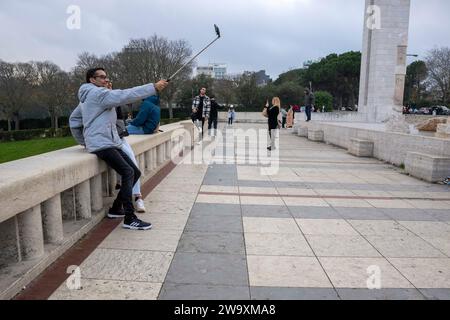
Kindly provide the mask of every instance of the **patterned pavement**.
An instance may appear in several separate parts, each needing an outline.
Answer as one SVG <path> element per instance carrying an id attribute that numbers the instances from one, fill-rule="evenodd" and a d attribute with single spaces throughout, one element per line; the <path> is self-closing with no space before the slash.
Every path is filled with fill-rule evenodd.
<path id="1" fill-rule="evenodd" d="M 169 299 L 174 300 L 221 299 L 293 300 L 313 299 L 450 299 L 450 188 L 446 186 L 426 183 L 403 174 L 400 169 L 371 158 L 356 158 L 342 149 L 295 136 L 288 130 L 282 130 L 280 136 L 279 169 L 275 175 L 262 175 L 260 169 L 250 161 L 232 161 L 235 156 L 227 153 L 225 163 L 201 164 L 181 163 L 159 184 L 145 200 L 149 213 L 142 215 L 142 219 L 152 221 L 153 231 L 135 232 L 116 228 L 80 266 L 82 290 L 69 290 L 64 282 L 49 299 Z M 251 143 L 242 146 L 228 139 L 211 143 L 219 158 L 228 149 L 251 160 L 257 146 Z M 263 126 L 240 124 L 239 129 L 265 128 Z M 231 134 L 235 128 L 225 128 Z"/>

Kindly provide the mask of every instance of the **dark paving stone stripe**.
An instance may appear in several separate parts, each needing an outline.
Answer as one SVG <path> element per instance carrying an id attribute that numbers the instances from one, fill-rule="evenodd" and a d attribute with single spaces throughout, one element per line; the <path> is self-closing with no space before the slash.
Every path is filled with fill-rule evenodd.
<path id="1" fill-rule="evenodd" d="M 193 232 L 188 231 L 183 233 L 177 248 L 177 252 L 204 253 L 231 254 L 245 255 L 245 246 L 243 233 L 208 232 Z"/>
<path id="2" fill-rule="evenodd" d="M 423 210 L 419 209 L 383 209 L 385 208 L 381 209 L 384 214 L 388 216 L 394 220 L 401 221 L 437 221 L 437 218 Z"/>
<path id="3" fill-rule="evenodd" d="M 336 207 L 335 210 L 340 214 L 343 219 L 350 220 L 393 220 L 392 218 L 384 213 L 382 209 L 374 208 L 354 208 L 340 207 Z"/>
<path id="4" fill-rule="evenodd" d="M 215 177 L 205 177 L 205 178 L 203 181 L 203 185 L 208 185 L 227 186 L 237 186 L 238 184 L 238 180 L 236 179 L 231 178 Z"/>
<path id="5" fill-rule="evenodd" d="M 203 191 L 198 193 L 201 195 L 217 195 L 240 196 L 267 197 L 271 198 L 274 197 L 297 198 L 322 199 L 326 198 L 329 199 L 356 199 L 379 200 L 417 200 L 440 201 L 446 201 L 449 199 L 429 198 L 425 198 L 403 197 L 394 197 L 396 196 L 388 197 L 362 196 L 350 196 L 328 195 L 297 195 L 283 194 L 281 193 L 276 195 L 272 194 L 256 193 L 250 193 L 228 192 L 211 192 Z"/>
<path id="6" fill-rule="evenodd" d="M 284 206 L 264 205 L 242 205 L 242 216 L 247 217 L 259 217 L 282 218 L 290 218 L 292 217 L 289 211 L 288 207 Z"/>
<path id="7" fill-rule="evenodd" d="M 248 279 L 246 257 L 245 255 L 234 255 L 212 254 L 176 252 L 165 280 L 164 284 L 192 284 L 215 285 L 240 286 L 248 286 Z"/>
<path id="8" fill-rule="evenodd" d="M 415 289 L 377 289 L 371 290 L 367 289 L 345 288 L 346 289 L 338 288 L 337 287 L 337 291 L 342 300 L 426 300 L 419 290 Z"/>
<path id="9" fill-rule="evenodd" d="M 432 300 L 450 300 L 450 289 L 446 288 L 448 289 L 419 289 L 420 291 L 427 299 Z"/>
<path id="10" fill-rule="evenodd" d="M 333 288 L 290 288 L 268 287 L 250 287 L 251 295 L 251 300 L 340 300 L 336 292 Z"/>
<path id="11" fill-rule="evenodd" d="M 185 231 L 213 232 L 243 232 L 242 220 L 241 216 L 212 215 L 196 215 L 190 217 L 187 222 L 185 229 Z"/>
<path id="12" fill-rule="evenodd" d="M 425 209 L 423 210 L 427 212 L 425 213 L 432 215 L 437 221 L 450 222 L 450 207 L 448 210 L 443 210 Z"/>
<path id="13" fill-rule="evenodd" d="M 225 204 L 203 203 L 195 203 L 191 210 L 190 217 L 198 215 L 218 215 L 237 216 L 241 216 L 241 209 L 240 205 L 236 204 Z"/>
<path id="14" fill-rule="evenodd" d="M 271 181 L 265 181 L 247 180 L 238 180 L 238 182 L 239 186 L 244 187 L 273 187 L 276 185 Z"/>
<path id="15" fill-rule="evenodd" d="M 332 207 L 318 207 L 298 206 L 288 206 L 289 210 L 294 218 L 307 219 L 342 219 L 342 216 Z"/>
<path id="16" fill-rule="evenodd" d="M 162 288 L 158 299 L 161 300 L 250 300 L 249 290 L 247 286 L 222 286 L 204 285 L 182 284 L 171 284 L 165 283 Z"/>

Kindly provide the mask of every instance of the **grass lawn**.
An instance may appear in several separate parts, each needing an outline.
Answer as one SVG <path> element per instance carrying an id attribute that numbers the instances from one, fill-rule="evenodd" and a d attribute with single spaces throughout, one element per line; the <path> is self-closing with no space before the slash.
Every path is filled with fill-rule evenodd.
<path id="1" fill-rule="evenodd" d="M 76 141 L 71 137 L 65 137 L 61 138 L 57 138 L 41 139 L 21 141 L 11 142 L 0 142 L 0 163 L 3 163 L 36 155 L 44 153 L 77 145 Z"/>

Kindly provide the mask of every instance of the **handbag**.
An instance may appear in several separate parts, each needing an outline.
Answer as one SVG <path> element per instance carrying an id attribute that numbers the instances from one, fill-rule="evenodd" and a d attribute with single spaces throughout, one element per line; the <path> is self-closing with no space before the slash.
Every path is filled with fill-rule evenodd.
<path id="1" fill-rule="evenodd" d="M 116 122 L 116 126 L 119 137 L 122 138 L 128 136 L 129 136 L 129 132 L 128 132 L 126 127 L 125 125 L 125 121 L 121 119 L 118 119 Z"/>

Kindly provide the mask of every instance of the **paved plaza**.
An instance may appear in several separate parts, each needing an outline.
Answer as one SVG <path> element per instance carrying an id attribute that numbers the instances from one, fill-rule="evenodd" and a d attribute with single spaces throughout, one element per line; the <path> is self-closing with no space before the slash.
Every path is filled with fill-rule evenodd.
<path id="1" fill-rule="evenodd" d="M 258 167 L 249 163 L 199 164 L 180 164 L 144 199 L 148 212 L 140 217 L 153 223 L 153 230 L 140 232 L 125 230 L 119 225 L 81 265 L 81 290 L 69 290 L 65 282 L 51 295 L 49 299 L 221 299 L 283 299 L 450 299 L 450 191 L 448 186 L 427 183 L 403 174 L 400 169 L 372 158 L 358 158 L 348 154 L 346 150 L 322 143 L 316 143 L 292 134 L 290 130 L 281 130 L 278 173 L 272 176 L 262 175 Z M 239 124 L 226 130 L 257 128 L 264 129 L 265 125 Z M 219 142 L 213 146 L 218 150 L 233 145 L 233 141 Z M 257 146 L 249 145 L 247 151 Z"/>

